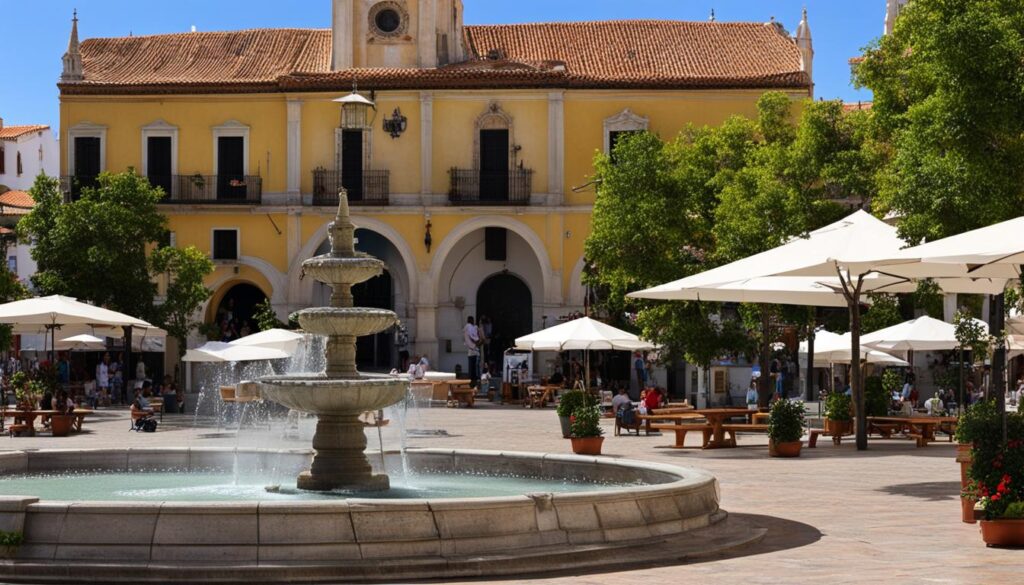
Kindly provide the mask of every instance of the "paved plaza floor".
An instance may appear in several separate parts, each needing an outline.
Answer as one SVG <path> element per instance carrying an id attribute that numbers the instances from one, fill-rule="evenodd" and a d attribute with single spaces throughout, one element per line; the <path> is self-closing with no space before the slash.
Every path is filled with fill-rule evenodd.
<path id="1" fill-rule="evenodd" d="M 952 443 L 939 442 L 918 450 L 910 440 L 873 440 L 868 452 L 857 452 L 851 442 L 835 448 L 827 439 L 795 460 L 769 459 L 764 436 L 741 436 L 739 448 L 713 451 L 670 449 L 671 435 L 612 437 L 611 421 L 606 421 L 605 455 L 702 468 L 719 477 L 723 508 L 740 519 L 769 530 L 762 543 L 729 556 L 672 566 L 643 567 L 601 574 L 524 577 L 521 582 L 573 583 L 816 584 L 1017 584 L 1024 583 L 1024 551 L 986 549 L 976 526 L 960 523 L 959 472 Z M 473 409 L 428 408 L 411 411 L 406 418 L 409 447 L 449 448 L 569 453 L 570 443 L 562 438 L 553 409 L 534 410 L 485 404 Z M 33 438 L 0 438 L 0 449 L 102 448 L 120 447 L 189 447 L 300 448 L 309 445 L 313 421 L 303 421 L 299 437 L 284 438 L 282 425 L 237 431 L 188 416 L 168 416 L 156 434 L 129 433 L 127 411 L 104 411 L 87 423 L 85 433 L 64 440 L 41 435 Z M 400 446 L 398 420 L 382 433 L 386 449 Z M 375 431 L 368 432 L 372 449 L 378 445 Z"/>

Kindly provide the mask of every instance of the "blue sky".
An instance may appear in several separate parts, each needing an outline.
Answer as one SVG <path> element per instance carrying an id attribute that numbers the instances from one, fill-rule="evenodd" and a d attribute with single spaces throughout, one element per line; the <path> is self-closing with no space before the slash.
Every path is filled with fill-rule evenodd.
<path id="1" fill-rule="evenodd" d="M 61 69 L 60 59 L 67 46 L 72 8 L 79 8 L 81 38 L 165 33 L 187 31 L 193 24 L 200 30 L 227 30 L 263 27 L 329 27 L 331 0 L 176 0 L 168 3 L 131 0 L 0 0 L 0 16 L 5 32 L 0 57 L 0 78 L 5 83 L 0 95 L 0 115 L 7 124 L 46 123 L 56 127 L 58 120 L 58 93 L 55 85 Z M 713 7 L 719 21 L 767 21 L 772 15 L 791 31 L 795 30 L 803 5 L 808 8 L 816 53 L 815 66 L 816 96 L 826 98 L 841 98 L 848 101 L 869 99 L 869 94 L 851 87 L 848 60 L 882 32 L 885 2 L 881 0 L 838 1 L 834 0 L 597 0 L 516 0 L 508 3 L 491 0 L 464 0 L 467 24 L 642 18 L 705 20 Z"/>

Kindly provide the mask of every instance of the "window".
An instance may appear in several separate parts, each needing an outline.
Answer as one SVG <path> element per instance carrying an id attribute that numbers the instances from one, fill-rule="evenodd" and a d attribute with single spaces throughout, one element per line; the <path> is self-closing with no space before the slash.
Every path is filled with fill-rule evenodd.
<path id="1" fill-rule="evenodd" d="M 617 159 L 615 150 L 620 140 L 626 136 L 639 133 L 639 131 L 631 130 L 621 130 L 617 131 L 613 131 L 609 132 L 609 155 L 614 165 L 617 161 Z"/>
<path id="2" fill-rule="evenodd" d="M 507 229 L 498 227 L 485 228 L 485 260 L 490 261 L 503 262 L 507 261 Z"/>
<path id="3" fill-rule="evenodd" d="M 620 113 L 604 120 L 604 151 L 606 155 L 612 156 L 615 144 L 624 134 L 628 133 L 644 131 L 648 130 L 649 122 L 648 118 L 637 115 L 630 110 L 626 109 Z"/>
<path id="4" fill-rule="evenodd" d="M 397 39 L 402 37 L 407 33 L 409 20 L 408 13 L 402 3 L 394 0 L 388 0 L 375 5 L 370 9 L 369 16 L 370 31 L 373 35 L 387 39 Z"/>
<path id="5" fill-rule="evenodd" d="M 16 153 L 16 175 L 20 177 L 23 173 L 23 168 L 22 159 L 20 151 Z"/>
<path id="6" fill-rule="evenodd" d="M 153 186 L 162 188 L 169 199 L 175 199 L 178 194 L 174 192 L 175 181 L 174 177 L 177 173 L 178 128 L 162 120 L 158 120 L 142 128 L 142 174 L 148 178 Z"/>
<path id="7" fill-rule="evenodd" d="M 5 165 L 6 167 L 5 158 L 5 149 L 0 145 L 0 176 L 6 173 Z"/>
<path id="8" fill-rule="evenodd" d="M 18 265 L 16 256 L 9 256 L 8 261 L 8 268 L 11 273 L 17 276 L 18 272 Z"/>
<path id="9" fill-rule="evenodd" d="M 213 232 L 213 260 L 222 261 L 237 261 L 239 258 L 239 233 L 237 229 L 215 229 Z"/>
<path id="10" fill-rule="evenodd" d="M 375 23 L 378 29 L 386 33 L 392 33 L 398 29 L 401 24 L 401 16 L 393 9 L 385 9 L 378 12 L 375 19 Z"/>

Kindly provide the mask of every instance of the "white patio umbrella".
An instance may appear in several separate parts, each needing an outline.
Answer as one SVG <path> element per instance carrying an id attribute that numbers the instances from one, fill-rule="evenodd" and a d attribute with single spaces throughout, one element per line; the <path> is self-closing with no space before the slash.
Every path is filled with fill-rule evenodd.
<path id="1" fill-rule="evenodd" d="M 281 350 L 291 356 L 295 354 L 299 345 L 304 338 L 303 334 L 281 329 L 272 329 L 258 333 L 230 342 L 231 346 L 257 347 L 261 347 Z"/>
<path id="2" fill-rule="evenodd" d="M 862 336 L 862 344 L 869 347 L 889 352 L 928 351 L 940 351 L 956 349 L 960 345 L 956 338 L 955 331 L 955 325 L 929 317 L 925 316 Z M 988 325 L 980 320 L 974 320 L 980 325 L 988 332 Z"/>
<path id="3" fill-rule="evenodd" d="M 188 350 L 182 361 L 193 363 L 227 363 L 287 359 L 289 354 L 279 349 L 254 346 L 235 346 L 227 343 L 215 342 L 209 342 L 199 348 Z"/>
<path id="4" fill-rule="evenodd" d="M 51 354 L 56 330 L 69 325 L 152 328 L 153 326 L 147 322 L 125 314 L 87 304 L 70 297 L 58 296 L 32 298 L 0 305 L 0 323 L 21 326 L 41 326 L 49 332 L 51 339 Z"/>
<path id="5" fill-rule="evenodd" d="M 675 283 L 678 288 L 714 290 L 721 292 L 723 285 L 767 277 L 809 277 L 834 290 L 845 302 L 851 317 L 850 349 L 853 360 L 859 362 L 860 344 L 860 307 L 869 292 L 905 292 L 900 286 L 913 288 L 910 278 L 902 275 L 876 272 L 879 266 L 889 267 L 913 262 L 912 259 L 893 259 L 906 244 L 899 236 L 895 228 L 863 211 L 858 211 L 851 216 L 773 249 L 691 277 Z M 937 279 L 937 283 L 945 292 L 999 292 L 1005 285 L 1005 280 L 976 278 L 972 275 L 959 274 L 957 278 Z M 867 449 L 867 428 L 862 384 L 859 368 L 854 368 L 851 381 L 857 406 L 857 449 Z M 807 287 L 800 284 L 798 293 L 781 291 L 768 297 L 764 302 L 783 304 L 803 304 Z M 629 296 L 646 299 L 652 291 L 643 291 Z M 735 300 L 742 301 L 743 297 L 738 294 Z"/>
<path id="6" fill-rule="evenodd" d="M 59 339 L 56 343 L 56 349 L 62 351 L 103 351 L 107 349 L 106 339 L 86 334 Z"/>
<path id="7" fill-rule="evenodd" d="M 585 351 L 585 387 L 589 388 L 589 350 L 645 351 L 656 349 L 655 345 L 642 340 L 637 336 L 587 317 L 582 318 L 571 321 L 516 339 L 515 348 L 520 350 L 535 351 L 562 351 L 581 350 Z"/>

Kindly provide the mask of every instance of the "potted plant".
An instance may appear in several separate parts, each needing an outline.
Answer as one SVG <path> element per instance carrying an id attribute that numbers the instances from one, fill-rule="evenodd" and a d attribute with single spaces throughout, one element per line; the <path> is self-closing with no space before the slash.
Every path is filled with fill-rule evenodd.
<path id="1" fill-rule="evenodd" d="M 571 438 L 571 433 L 570 418 L 579 407 L 596 405 L 596 399 L 583 390 L 571 390 L 561 394 L 558 404 L 556 408 L 556 413 L 559 417 L 563 438 Z"/>
<path id="2" fill-rule="evenodd" d="M 16 372 L 11 376 L 9 384 L 14 391 L 18 410 L 28 411 L 35 410 L 38 406 L 38 402 L 44 392 L 41 383 L 32 379 L 24 372 Z"/>
<path id="3" fill-rule="evenodd" d="M 601 416 L 600 409 L 597 405 L 582 405 L 574 411 L 571 417 L 571 439 L 573 452 L 577 454 L 590 455 L 600 455 L 603 442 L 603 430 L 600 425 Z"/>
<path id="4" fill-rule="evenodd" d="M 846 435 L 852 434 L 852 399 L 844 393 L 840 392 L 833 392 L 827 398 L 825 404 L 825 429 L 826 433 L 834 437 L 840 437 Z"/>
<path id="5" fill-rule="evenodd" d="M 967 476 L 970 482 L 962 495 L 968 498 L 978 497 L 978 507 L 982 510 L 981 531 L 983 540 L 990 546 L 1024 546 L 1024 413 L 1006 413 L 1005 442 L 1003 431 L 1003 419 L 992 400 L 973 405 L 964 416 L 956 437 L 959 441 L 971 445 L 971 461 Z"/>
<path id="6" fill-rule="evenodd" d="M 802 445 L 801 439 L 804 432 L 806 413 L 804 403 L 800 401 L 777 400 L 773 404 L 770 411 L 768 426 L 769 448 L 770 455 L 774 457 L 799 457 Z"/>

